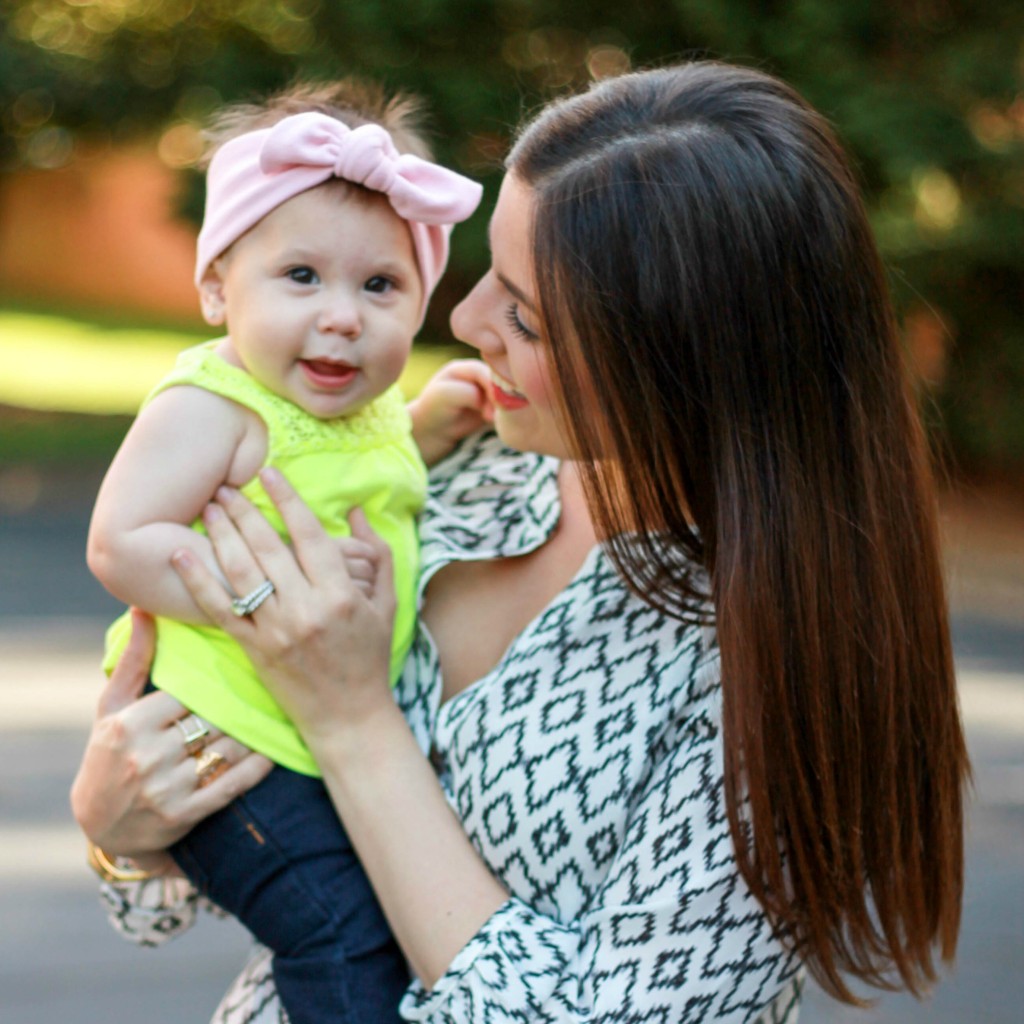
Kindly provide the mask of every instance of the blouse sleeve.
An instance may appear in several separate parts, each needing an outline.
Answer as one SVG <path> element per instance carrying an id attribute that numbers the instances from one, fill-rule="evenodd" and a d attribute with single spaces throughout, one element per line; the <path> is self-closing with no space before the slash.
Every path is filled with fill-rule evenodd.
<path id="1" fill-rule="evenodd" d="M 461 951 L 431 991 L 415 982 L 401 1005 L 404 1018 L 425 1024 L 485 1021 L 491 1024 L 531 1021 L 564 1023 L 630 1021 L 794 1024 L 803 980 L 798 958 L 780 943 L 736 870 L 721 795 L 721 739 L 715 722 L 706 714 L 691 717 L 666 750 L 638 798 L 604 885 L 578 919 L 561 924 L 514 898 L 504 904 Z"/>
<path id="2" fill-rule="evenodd" d="M 112 927 L 128 940 L 145 947 L 158 946 L 186 931 L 194 923 L 199 907 L 211 907 L 189 883 L 181 879 L 156 878 L 140 882 L 101 883 L 100 897 Z"/>
<path id="3" fill-rule="evenodd" d="M 100 894 L 112 926 L 126 938 L 144 947 L 158 946 L 188 930 L 196 920 L 199 911 L 205 910 L 218 916 L 227 916 L 224 911 L 200 896 L 185 879 L 153 879 L 141 882 L 102 883 Z M 288 1024 L 288 1018 L 277 996 L 272 970 L 272 953 L 266 947 L 256 945 L 245 967 L 235 980 L 214 1013 L 210 1024 Z"/>
<path id="4" fill-rule="evenodd" d="M 271 950 L 257 944 L 249 961 L 215 1011 L 210 1024 L 289 1024 L 288 1017 L 277 995 L 273 977 Z"/>

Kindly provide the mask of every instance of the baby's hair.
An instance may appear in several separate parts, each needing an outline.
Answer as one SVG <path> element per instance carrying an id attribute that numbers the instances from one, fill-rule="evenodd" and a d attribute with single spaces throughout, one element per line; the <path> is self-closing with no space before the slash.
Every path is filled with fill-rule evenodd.
<path id="1" fill-rule="evenodd" d="M 301 113 L 318 112 L 334 118 L 351 128 L 377 123 L 389 132 L 398 151 L 431 160 L 432 153 L 421 129 L 422 101 L 408 93 L 388 93 L 381 84 L 352 76 L 337 81 L 322 83 L 296 82 L 261 102 L 235 104 L 220 110 L 204 133 L 206 147 L 200 166 L 205 169 L 218 149 L 227 142 L 246 133 L 270 127 L 287 117 Z"/>

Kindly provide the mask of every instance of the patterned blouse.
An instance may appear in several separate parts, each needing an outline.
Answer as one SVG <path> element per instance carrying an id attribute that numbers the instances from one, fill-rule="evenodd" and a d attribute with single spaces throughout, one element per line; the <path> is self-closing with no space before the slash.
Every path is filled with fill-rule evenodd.
<path id="1" fill-rule="evenodd" d="M 780 943 L 736 870 L 724 807 L 718 656 L 713 629 L 682 624 L 652 609 L 628 591 L 603 550 L 596 546 L 569 585 L 520 633 L 492 671 L 441 706 L 440 667 L 431 637 L 421 628 L 396 695 L 422 748 L 431 755 L 450 803 L 478 852 L 511 896 L 466 945 L 430 991 L 414 981 L 400 1007 L 404 1018 L 424 1024 L 510 1024 L 524 1022 L 707 1022 L 795 1024 L 804 976 L 797 956 Z M 420 594 L 436 571 L 451 561 L 493 559 L 524 554 L 544 544 L 560 516 L 555 459 L 505 450 L 493 433 L 470 438 L 432 472 L 430 494 L 421 525 L 423 565 Z M 104 887 L 114 926 L 140 943 L 156 943 L 188 927 L 202 903 L 184 884 L 159 882 Z M 276 1024 L 285 1018 L 274 993 L 268 952 L 258 949 L 214 1016 L 214 1024 Z"/>

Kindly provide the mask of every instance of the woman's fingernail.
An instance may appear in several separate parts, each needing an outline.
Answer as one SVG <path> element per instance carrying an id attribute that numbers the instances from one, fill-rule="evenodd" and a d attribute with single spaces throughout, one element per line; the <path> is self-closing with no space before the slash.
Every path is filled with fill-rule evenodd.
<path id="1" fill-rule="evenodd" d="M 276 469 L 272 467 L 265 467 L 259 471 L 259 477 L 264 484 L 276 485 L 282 478 L 281 473 Z"/>
<path id="2" fill-rule="evenodd" d="M 183 569 L 190 568 L 193 564 L 193 557 L 192 552 L 186 549 L 180 549 L 171 554 L 171 562 L 175 567 Z"/>
<path id="3" fill-rule="evenodd" d="M 217 490 L 215 494 L 216 499 L 223 502 L 231 500 L 237 493 L 235 489 L 222 484 Z"/>
<path id="4" fill-rule="evenodd" d="M 205 508 L 203 514 L 203 518 L 206 523 L 209 523 L 223 519 L 224 513 L 219 505 L 209 504 Z"/>

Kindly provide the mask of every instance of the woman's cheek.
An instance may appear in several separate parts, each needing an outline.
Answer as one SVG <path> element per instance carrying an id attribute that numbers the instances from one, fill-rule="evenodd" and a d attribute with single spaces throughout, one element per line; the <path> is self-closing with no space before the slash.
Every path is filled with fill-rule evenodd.
<path id="1" fill-rule="evenodd" d="M 538 349 L 524 368 L 524 372 L 519 381 L 522 390 L 535 408 L 546 410 L 552 409 L 555 405 L 559 392 L 558 382 L 549 358 Z"/>

